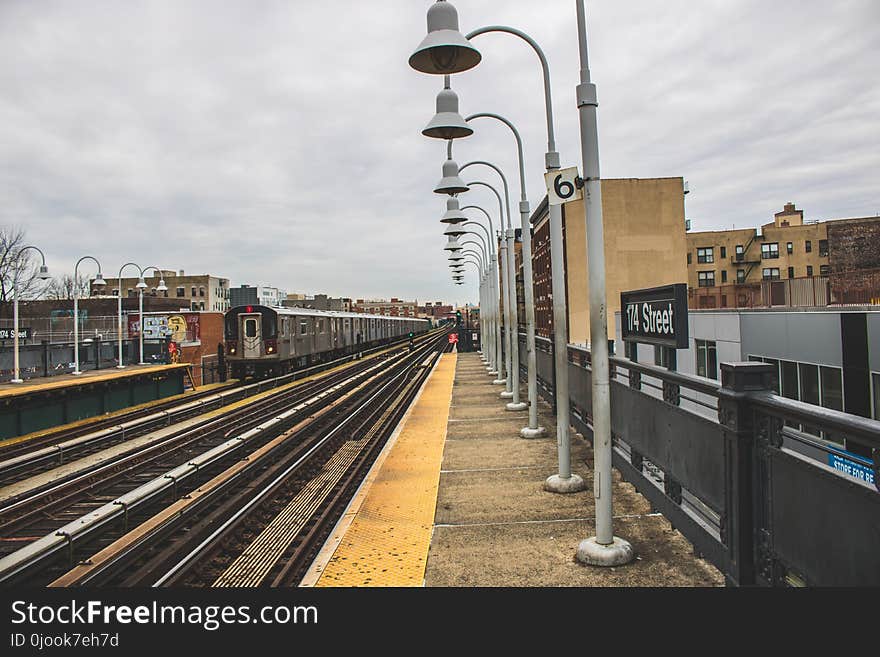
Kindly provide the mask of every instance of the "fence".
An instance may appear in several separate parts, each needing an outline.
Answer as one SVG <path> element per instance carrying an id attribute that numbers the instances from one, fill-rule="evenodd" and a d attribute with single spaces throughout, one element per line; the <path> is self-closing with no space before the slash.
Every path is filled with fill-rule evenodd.
<path id="1" fill-rule="evenodd" d="M 73 343 L 51 343 L 44 341 L 39 344 L 21 344 L 19 349 L 20 375 L 22 379 L 68 374 L 75 370 L 75 360 Z M 118 342 L 87 338 L 79 345 L 80 370 L 85 371 L 115 367 L 118 363 Z M 11 341 L 4 341 L 4 347 L 0 352 L 0 382 L 7 382 L 14 377 L 14 355 Z M 165 362 L 165 340 L 144 340 L 144 361 L 150 363 Z M 123 364 L 131 364 L 138 363 L 140 359 L 139 341 L 130 339 L 123 341 Z"/>
<path id="2" fill-rule="evenodd" d="M 721 363 L 722 385 L 622 358 L 611 358 L 611 404 L 614 466 L 693 544 L 696 551 L 723 572 L 729 585 L 880 585 L 880 422 L 773 395 L 772 366 L 762 363 Z M 589 350 L 568 346 L 568 369 L 573 425 L 587 437 L 591 436 L 591 375 Z M 536 357 L 540 394 L 552 402 L 554 380 L 552 342 L 539 337 Z M 850 450 L 845 451 L 797 429 L 801 425 L 815 427 Z M 522 367 L 526 357 L 524 346 L 520 349 Z"/>

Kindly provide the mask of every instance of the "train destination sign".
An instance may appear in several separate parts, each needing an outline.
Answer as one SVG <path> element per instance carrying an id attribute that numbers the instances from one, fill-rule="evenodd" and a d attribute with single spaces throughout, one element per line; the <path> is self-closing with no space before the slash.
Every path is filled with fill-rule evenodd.
<path id="1" fill-rule="evenodd" d="M 622 337 L 624 341 L 652 344 L 681 349 L 688 348 L 688 327 L 687 284 L 676 284 L 653 288 L 621 292 L 621 307 Z"/>

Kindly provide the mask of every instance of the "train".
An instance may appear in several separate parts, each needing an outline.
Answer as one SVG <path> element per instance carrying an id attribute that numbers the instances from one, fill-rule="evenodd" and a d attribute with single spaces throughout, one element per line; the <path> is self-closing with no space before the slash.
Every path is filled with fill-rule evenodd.
<path id="1" fill-rule="evenodd" d="M 320 363 L 334 360 L 400 339 L 425 333 L 432 327 L 431 320 L 411 317 L 396 317 L 337 311 L 325 311 L 294 307 L 270 307 L 262 305 L 243 305 L 229 309 L 224 317 L 225 356 L 232 377 L 241 380 L 247 377 L 262 378 L 282 375 Z"/>

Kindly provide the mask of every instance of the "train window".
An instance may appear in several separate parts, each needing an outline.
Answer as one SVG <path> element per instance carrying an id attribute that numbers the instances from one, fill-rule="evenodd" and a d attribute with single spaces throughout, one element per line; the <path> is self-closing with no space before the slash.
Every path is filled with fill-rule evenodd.
<path id="1" fill-rule="evenodd" d="M 324 334 L 325 330 L 324 325 L 324 321 L 323 319 L 319 319 L 317 323 L 318 329 L 318 333 Z"/>
<path id="2" fill-rule="evenodd" d="M 251 338 L 256 337 L 257 331 L 257 323 L 256 319 L 249 319 L 251 318 L 245 320 L 245 336 Z"/>
<path id="3" fill-rule="evenodd" d="M 306 335 L 308 332 L 308 324 L 307 320 L 303 319 L 301 320 L 300 321 L 300 335 Z"/>

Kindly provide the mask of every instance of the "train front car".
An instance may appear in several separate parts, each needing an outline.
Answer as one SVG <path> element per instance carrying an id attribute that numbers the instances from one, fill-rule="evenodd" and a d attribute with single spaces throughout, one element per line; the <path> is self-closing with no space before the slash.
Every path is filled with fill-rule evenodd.
<path id="1" fill-rule="evenodd" d="M 240 380 L 248 376 L 262 377 L 280 374 L 278 335 L 278 316 L 276 311 L 266 306 L 254 305 L 234 307 L 226 312 L 224 324 L 224 332 L 226 344 L 226 358 L 229 363 L 231 376 Z"/>

